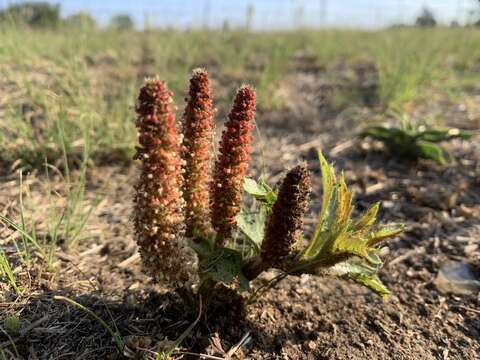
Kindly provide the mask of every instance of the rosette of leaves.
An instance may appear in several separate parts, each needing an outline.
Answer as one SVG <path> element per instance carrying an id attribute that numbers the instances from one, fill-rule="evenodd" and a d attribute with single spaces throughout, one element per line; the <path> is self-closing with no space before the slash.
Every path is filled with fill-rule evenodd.
<path id="1" fill-rule="evenodd" d="M 371 289 L 378 294 L 383 296 L 388 294 L 388 290 L 376 275 L 383 264 L 378 255 L 382 241 L 398 234 L 403 230 L 403 225 L 383 225 L 375 223 L 380 203 L 375 204 L 357 218 L 353 217 L 353 192 L 347 188 L 343 175 L 336 177 L 332 164 L 328 164 L 323 155 L 319 152 L 322 175 L 323 189 L 322 205 L 315 231 L 308 241 L 301 236 L 289 259 L 281 269 L 277 279 L 281 279 L 288 275 L 312 274 L 336 276 L 352 280 Z M 222 248 L 215 248 L 213 239 L 196 246 L 201 259 L 200 279 L 209 279 L 240 291 L 248 291 L 252 272 L 251 266 L 256 266 L 254 259 L 258 258 L 265 236 L 266 225 L 277 198 L 277 192 L 263 180 L 255 181 L 247 178 L 244 183 L 244 191 L 253 198 L 253 206 L 248 209 L 243 208 L 237 216 L 237 225 L 240 231 L 235 242 Z M 259 272 L 253 271 L 256 277 Z M 279 238 L 279 244 L 283 243 Z"/>
<path id="2" fill-rule="evenodd" d="M 473 136 L 473 133 L 455 128 L 443 129 L 428 128 L 425 126 L 414 126 L 411 122 L 403 121 L 399 127 L 379 126 L 371 126 L 366 128 L 360 135 L 362 137 L 369 137 L 383 142 L 392 154 L 407 158 L 418 159 L 418 158 L 431 159 L 441 164 L 447 164 L 451 162 L 452 158 L 449 152 L 440 146 L 439 143 L 452 140 L 457 138 L 467 140 Z"/>

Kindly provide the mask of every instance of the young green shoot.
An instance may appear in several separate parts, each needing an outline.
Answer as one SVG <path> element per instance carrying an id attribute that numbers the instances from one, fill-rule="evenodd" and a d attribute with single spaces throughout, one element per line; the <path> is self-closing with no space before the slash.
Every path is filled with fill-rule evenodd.
<path id="1" fill-rule="evenodd" d="M 369 137 L 383 142 L 392 155 L 413 159 L 423 158 L 432 160 L 445 165 L 451 163 L 453 159 L 449 152 L 438 144 L 442 142 L 447 142 L 457 138 L 465 140 L 472 138 L 474 134 L 471 132 L 455 128 L 443 129 L 430 128 L 425 126 L 416 126 L 411 122 L 403 118 L 399 126 L 370 126 L 363 130 L 360 137 Z"/>

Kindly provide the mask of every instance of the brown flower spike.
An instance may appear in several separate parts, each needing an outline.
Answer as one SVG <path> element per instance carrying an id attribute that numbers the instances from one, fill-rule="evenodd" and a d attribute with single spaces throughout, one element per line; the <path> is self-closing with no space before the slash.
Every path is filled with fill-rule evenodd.
<path id="1" fill-rule="evenodd" d="M 219 150 L 220 153 L 216 162 L 214 172 L 211 193 L 211 210 L 212 224 L 217 233 L 216 243 L 220 246 L 224 245 L 227 239 L 231 237 L 236 222 L 235 217 L 238 213 L 240 209 L 243 182 L 248 166 L 250 147 L 252 136 L 255 102 L 255 92 L 250 86 L 242 86 L 237 92 L 232 109 L 229 115 L 229 119 L 225 125 Z"/>
<path id="2" fill-rule="evenodd" d="M 306 163 L 302 163 L 288 172 L 283 181 L 280 187 L 277 200 L 274 205 L 265 229 L 265 236 L 261 248 L 261 260 L 265 268 L 274 267 L 281 268 L 287 258 L 293 253 L 296 242 L 299 240 L 302 229 L 304 215 L 308 207 L 311 188 L 311 182 Z"/>
<path id="3" fill-rule="evenodd" d="M 172 94 L 161 81 L 154 79 L 149 79 L 141 89 L 136 110 L 137 114 L 136 126 L 139 133 L 139 144 L 135 158 L 142 161 L 140 178 L 136 186 L 134 221 L 135 233 L 144 265 L 148 273 L 158 281 L 163 280 L 175 286 L 183 285 L 191 279 L 190 272 L 195 271 L 194 260 L 191 251 L 183 242 L 184 224 L 184 202 L 181 191 L 182 183 L 182 161 L 180 157 L 180 145 Z"/>
<path id="4" fill-rule="evenodd" d="M 207 72 L 201 68 L 193 71 L 190 81 L 189 97 L 185 99 L 187 103 L 184 113 L 184 142 L 183 157 L 185 161 L 185 169 L 184 198 L 186 202 L 186 235 L 190 237 L 203 236 L 208 234 L 210 228 L 209 213 L 209 203 L 210 169 L 213 152 L 213 134 L 214 130 L 213 111 L 213 102 L 210 91 L 210 86 Z"/>

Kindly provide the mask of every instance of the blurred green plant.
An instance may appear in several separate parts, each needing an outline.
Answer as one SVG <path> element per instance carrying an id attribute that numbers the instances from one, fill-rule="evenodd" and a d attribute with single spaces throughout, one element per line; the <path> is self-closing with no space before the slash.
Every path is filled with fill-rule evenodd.
<path id="1" fill-rule="evenodd" d="M 21 326 L 21 321 L 19 317 L 14 315 L 13 315 L 6 317 L 3 322 L 3 327 L 6 332 L 10 335 L 16 335 L 20 332 Z"/>
<path id="2" fill-rule="evenodd" d="M 55 27 L 59 24 L 60 18 L 60 6 L 51 4 L 47 2 L 22 2 L 24 3 L 12 4 L 10 5 L 0 12 L 0 23 L 5 22 L 12 22 L 18 24 L 24 24 L 29 26 L 38 28 Z"/>
<path id="3" fill-rule="evenodd" d="M 425 7 L 424 7 L 421 12 L 419 16 L 417 18 L 415 22 L 415 25 L 419 27 L 434 27 L 438 24 L 433 13 L 429 8 Z"/>
<path id="4" fill-rule="evenodd" d="M 63 24 L 68 27 L 78 28 L 81 30 L 90 30 L 94 29 L 97 25 L 95 18 L 88 13 L 86 12 L 81 11 L 71 15 L 64 19 Z"/>
<path id="5" fill-rule="evenodd" d="M 473 133 L 455 128 L 445 129 L 428 128 L 425 125 L 417 126 L 403 117 L 399 126 L 371 126 L 364 129 L 360 135 L 362 137 L 369 137 L 383 142 L 389 150 L 391 154 L 402 157 L 414 159 L 422 158 L 427 159 L 431 159 L 441 164 L 448 164 L 452 162 L 452 156 L 448 151 L 437 144 L 443 142 L 452 140 L 457 138 L 466 140 L 472 138 Z"/>
<path id="6" fill-rule="evenodd" d="M 119 31 L 130 31 L 133 29 L 134 25 L 132 18 L 127 14 L 121 14 L 114 16 L 110 21 L 110 26 Z"/>
<path id="7" fill-rule="evenodd" d="M 8 339 L 8 343 L 12 349 L 13 353 L 8 349 L 7 350 L 8 345 L 0 347 L 0 359 L 4 360 L 13 359 L 19 359 L 21 358 L 12 336 L 20 334 L 21 328 L 21 321 L 18 316 L 14 315 L 10 315 L 12 316 L 7 316 L 4 320 L 2 325 L 0 325 L 0 332 Z"/>
<path id="8" fill-rule="evenodd" d="M 1 249 L 0 251 L 0 277 L 13 288 L 16 294 L 20 294 L 20 290 L 17 284 L 16 278 L 14 274 L 11 266 L 5 254 Z"/>

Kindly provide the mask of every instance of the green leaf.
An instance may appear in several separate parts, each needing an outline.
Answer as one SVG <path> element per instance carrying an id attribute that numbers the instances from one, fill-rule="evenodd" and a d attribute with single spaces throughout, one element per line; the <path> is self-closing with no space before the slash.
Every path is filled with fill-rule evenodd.
<path id="1" fill-rule="evenodd" d="M 264 206 L 270 211 L 277 198 L 277 195 L 275 191 L 273 191 L 271 187 L 262 180 L 256 181 L 249 178 L 245 178 L 243 185 L 243 190 L 252 196 Z"/>
<path id="2" fill-rule="evenodd" d="M 449 129 L 449 131 L 450 139 L 455 138 L 460 138 L 464 140 L 468 140 L 474 137 L 475 134 L 472 132 L 464 130 L 462 130 L 455 128 L 451 128 L 453 129 Z"/>
<path id="3" fill-rule="evenodd" d="M 6 332 L 10 335 L 15 335 L 19 334 L 22 325 L 19 317 L 15 315 L 11 315 L 6 317 L 3 322 L 3 326 Z"/>
<path id="4" fill-rule="evenodd" d="M 340 229 L 345 227 L 345 226 L 349 225 L 350 220 L 353 209 L 352 202 L 353 196 L 353 192 L 347 188 L 347 187 L 343 173 L 338 184 L 338 199 L 337 214 L 335 214 L 335 227 Z"/>
<path id="5" fill-rule="evenodd" d="M 252 179 L 246 178 L 243 185 L 244 190 L 253 197 L 256 201 L 260 203 L 258 210 L 250 211 L 243 209 L 241 211 L 236 217 L 236 221 L 239 228 L 253 246 L 257 253 L 260 249 L 261 242 L 263 241 L 265 224 L 268 213 L 270 213 L 277 198 L 276 192 L 261 179 L 258 182 Z"/>
<path id="6" fill-rule="evenodd" d="M 377 214 L 380 206 L 380 202 L 377 202 L 363 213 L 354 223 L 352 226 L 352 230 L 357 231 L 373 225 L 375 223 Z"/>
<path id="7" fill-rule="evenodd" d="M 341 276 L 356 274 L 362 274 L 368 276 L 374 276 L 378 269 L 376 266 L 372 266 L 367 264 L 358 258 L 353 258 L 348 260 L 338 263 L 329 270 L 332 275 Z"/>
<path id="8" fill-rule="evenodd" d="M 391 237 L 395 236 L 404 231 L 405 227 L 403 224 L 394 224 L 392 225 L 380 225 L 375 229 L 369 233 L 368 246 L 372 247 L 376 245 L 383 240 Z"/>
<path id="9" fill-rule="evenodd" d="M 378 277 L 377 274 L 380 264 L 377 266 L 372 266 L 357 258 L 353 258 L 335 265 L 329 270 L 332 275 L 348 278 L 368 288 L 378 294 L 385 297 L 389 294 L 388 290 L 383 284 Z"/>
<path id="10" fill-rule="evenodd" d="M 417 138 L 428 142 L 439 142 L 447 140 L 450 138 L 448 130 L 427 129 L 427 130 L 421 132 L 417 134 Z"/>
<path id="11" fill-rule="evenodd" d="M 405 131 L 401 129 L 394 127 L 375 126 L 371 126 L 366 128 L 361 134 L 362 137 L 366 137 L 368 136 L 378 140 L 389 141 L 394 141 L 395 139 L 403 137 L 407 135 Z"/>
<path id="12" fill-rule="evenodd" d="M 258 211 L 254 212 L 246 212 L 243 208 L 241 211 L 236 217 L 237 226 L 246 237 L 253 243 L 257 251 L 258 251 L 263 240 L 266 218 L 267 216 L 266 211 L 262 206 Z"/>
<path id="13" fill-rule="evenodd" d="M 348 232 L 341 232 L 334 240 L 333 245 L 331 251 L 333 253 L 346 253 L 356 255 L 362 257 L 368 257 L 367 245 L 367 241 L 361 236 Z"/>
<path id="14" fill-rule="evenodd" d="M 438 163 L 445 164 L 449 163 L 451 161 L 451 157 L 449 153 L 445 150 L 441 148 L 437 145 L 429 143 L 417 143 L 417 152 L 418 156 L 422 158 L 431 159 L 437 161 Z"/>
<path id="15" fill-rule="evenodd" d="M 202 239 L 202 241 L 198 242 L 193 240 L 189 242 L 189 246 L 195 250 L 198 255 L 200 259 L 208 258 L 214 249 L 215 239 L 212 235 L 212 237 Z M 200 238 L 196 238 L 197 240 Z"/>
<path id="16" fill-rule="evenodd" d="M 20 290 L 17 285 L 15 276 L 13 272 L 12 268 L 4 252 L 0 248 L 0 278 L 3 277 L 10 286 L 14 289 L 17 294 L 20 294 Z"/>
<path id="17" fill-rule="evenodd" d="M 376 249 L 369 249 L 369 250 L 366 257 L 365 258 L 370 264 L 379 266 L 383 264 L 383 263 L 379 256 L 378 255 L 378 250 Z"/>
<path id="18" fill-rule="evenodd" d="M 316 254 L 324 243 L 321 238 L 321 234 L 324 227 L 328 220 L 332 218 L 333 213 L 335 212 L 334 208 L 336 205 L 336 178 L 334 172 L 333 166 L 328 163 L 320 150 L 318 150 L 318 155 L 321 169 L 323 193 L 321 210 L 318 218 L 318 222 L 313 235 L 306 250 L 305 249 L 304 255 L 308 257 Z"/>
<path id="19" fill-rule="evenodd" d="M 247 291 L 249 287 L 249 283 L 242 271 L 243 263 L 241 254 L 234 250 L 226 248 L 219 248 L 211 253 L 209 257 L 200 262 L 200 275 L 203 280 L 208 279 L 215 281 L 213 282 L 221 283 L 230 288 L 235 289 L 241 292 Z"/>
<path id="20" fill-rule="evenodd" d="M 246 192 L 254 196 L 258 196 L 260 197 L 264 196 L 268 193 L 268 189 L 267 189 L 262 185 L 264 184 L 258 183 L 254 179 L 246 178 L 245 177 L 243 187 Z"/>
<path id="21" fill-rule="evenodd" d="M 320 223 L 323 223 L 328 215 L 328 209 L 332 207 L 329 206 L 333 193 L 335 189 L 336 179 L 333 166 L 329 164 L 321 152 L 322 151 L 318 151 L 318 155 L 320 163 L 321 169 L 322 180 L 323 190 L 322 207 L 321 212 L 319 217 Z"/>
<path id="22" fill-rule="evenodd" d="M 467 131 L 462 130 L 455 128 L 443 130 L 432 129 L 428 129 L 418 134 L 418 138 L 425 141 L 430 142 L 436 142 L 447 141 L 455 138 L 459 138 L 467 140 L 473 137 L 473 134 Z"/>
<path id="23" fill-rule="evenodd" d="M 389 290 L 386 287 L 381 281 L 378 277 L 377 275 L 371 276 L 371 277 L 360 274 L 356 275 L 350 276 L 351 279 L 356 282 L 368 288 L 377 294 L 385 298 L 390 294 Z"/>

